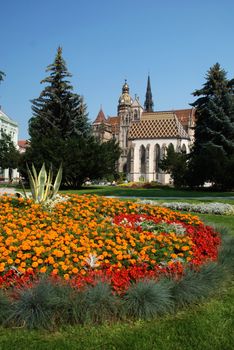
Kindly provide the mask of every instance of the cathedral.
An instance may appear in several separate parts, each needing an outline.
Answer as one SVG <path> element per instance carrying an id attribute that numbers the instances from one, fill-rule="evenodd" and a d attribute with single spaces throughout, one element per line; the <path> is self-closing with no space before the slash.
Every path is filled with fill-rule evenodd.
<path id="1" fill-rule="evenodd" d="M 159 162 L 165 155 L 167 151 L 167 147 L 171 144 L 177 152 L 183 151 L 189 153 L 193 142 L 194 134 L 193 129 L 195 121 L 195 108 L 166 111 L 154 111 L 153 106 L 154 106 L 151 89 L 150 77 L 148 77 L 144 106 L 142 106 L 137 96 L 133 99 L 130 95 L 130 90 L 126 80 L 122 88 L 122 93 L 119 98 L 116 116 L 106 116 L 101 108 L 95 120 L 92 125 L 94 135 L 98 137 L 103 142 L 107 141 L 113 138 L 117 140 L 122 150 L 118 163 L 118 171 L 126 174 L 128 181 L 143 181 L 147 182 L 154 181 L 164 184 L 170 183 L 170 175 L 163 173 L 159 167 Z"/>

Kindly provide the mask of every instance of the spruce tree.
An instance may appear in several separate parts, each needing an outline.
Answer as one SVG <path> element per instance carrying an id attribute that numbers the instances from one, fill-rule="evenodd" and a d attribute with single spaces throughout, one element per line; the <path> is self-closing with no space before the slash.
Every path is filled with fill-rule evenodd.
<path id="1" fill-rule="evenodd" d="M 194 91 L 193 95 L 199 98 L 192 104 L 196 109 L 195 143 L 191 155 L 189 166 L 190 171 L 189 182 L 192 186 L 202 185 L 206 182 L 210 182 L 214 185 L 223 189 L 232 187 L 234 184 L 229 175 L 230 167 L 233 161 L 234 153 L 234 103 L 232 91 L 233 91 L 233 83 L 227 79 L 225 72 L 217 62 L 213 67 L 210 68 L 206 76 L 206 80 L 202 89 Z"/>
<path id="2" fill-rule="evenodd" d="M 90 132 L 90 126 L 87 117 L 86 107 L 81 96 L 72 92 L 73 88 L 68 79 L 71 75 L 68 71 L 64 60 L 62 56 L 62 48 L 59 46 L 55 59 L 53 63 L 47 67 L 47 72 L 50 72 L 49 76 L 42 80 L 41 83 L 48 84 L 41 93 L 40 96 L 32 101 L 32 106 L 33 116 L 29 122 L 29 134 L 31 138 L 31 142 L 38 141 L 42 135 L 45 137 L 58 137 L 62 139 L 67 139 L 71 137 L 80 135 L 85 136 Z"/>
<path id="3" fill-rule="evenodd" d="M 81 96 L 72 92 L 73 89 L 68 79 L 71 75 L 68 71 L 65 62 L 62 57 L 62 49 L 59 47 L 53 64 L 49 65 L 47 71 L 51 74 L 42 81 L 46 86 L 37 99 L 32 100 L 32 107 L 33 115 L 29 122 L 29 136 L 30 134 L 29 146 L 21 157 L 20 168 L 21 174 L 25 177 L 27 176 L 26 163 L 33 163 L 38 170 L 44 162 L 47 168 L 52 164 L 55 169 L 58 169 L 61 163 L 63 164 L 63 177 L 62 184 L 64 187 L 77 188 L 83 184 L 86 178 L 92 179 L 101 177 L 105 174 L 109 174 L 113 169 L 116 162 L 119 156 L 119 146 L 114 142 L 109 142 L 104 146 L 91 134 L 91 127 L 88 121 L 86 107 Z M 111 159 L 109 156 L 110 152 L 112 155 Z"/>

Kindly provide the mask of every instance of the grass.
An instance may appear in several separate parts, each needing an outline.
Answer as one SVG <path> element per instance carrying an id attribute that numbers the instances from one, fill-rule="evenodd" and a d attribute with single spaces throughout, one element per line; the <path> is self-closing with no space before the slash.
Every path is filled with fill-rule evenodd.
<path id="1" fill-rule="evenodd" d="M 61 191 L 63 193 L 67 193 L 90 194 L 94 194 L 107 196 L 140 197 L 145 197 L 143 198 L 151 197 L 155 197 L 156 200 L 162 197 L 180 197 L 184 198 L 191 197 L 227 197 L 234 196 L 234 192 L 223 192 L 201 191 L 177 190 L 177 189 L 165 187 L 166 188 L 153 188 L 149 189 L 135 188 L 127 188 L 116 186 L 101 186 L 95 187 L 91 186 L 86 188 L 82 188 L 81 190 L 77 190 Z"/>
<path id="2" fill-rule="evenodd" d="M 193 214 L 198 216 L 208 225 L 213 225 L 217 226 L 226 227 L 233 236 L 234 234 L 234 218 L 233 216 L 217 215 L 192 213 Z"/>
<path id="3" fill-rule="evenodd" d="M 173 316 L 169 316 L 153 321 L 144 322 L 142 321 L 126 324 L 105 325 L 92 327 L 65 327 L 59 331 L 54 333 L 39 331 L 28 331 L 21 329 L 0 329 L 0 350 L 19 350 L 24 349 L 43 350 L 47 349 L 56 350 L 70 349 L 83 350 L 95 350 L 99 349 L 106 350 L 191 350 L 229 350 L 233 349 L 234 339 L 234 334 L 232 333 L 233 325 L 234 307 L 233 309 L 234 287 L 223 288 L 216 297 L 209 300 L 205 303 L 187 310 L 182 311 Z"/>
<path id="4" fill-rule="evenodd" d="M 15 329 L 8 329 L 0 328 L 0 350 L 45 350 L 49 349 L 54 350 L 96 350 L 100 349 L 105 350 L 216 350 L 233 350 L 234 336 L 233 330 L 234 322 L 234 284 L 230 282 L 217 291 L 216 296 L 207 300 L 202 304 L 196 305 L 172 315 L 149 321 L 138 321 L 130 323 L 121 323 L 110 325 L 106 324 L 101 326 L 86 326 L 64 327 L 55 332 L 37 331 L 31 331 L 19 328 Z M 196 214 L 207 223 L 228 227 L 232 235 L 234 235 L 234 223 L 233 216 L 224 216 L 204 214 Z M 129 193 L 128 189 L 123 190 Z M 140 190 L 148 192 L 150 190 Z"/>

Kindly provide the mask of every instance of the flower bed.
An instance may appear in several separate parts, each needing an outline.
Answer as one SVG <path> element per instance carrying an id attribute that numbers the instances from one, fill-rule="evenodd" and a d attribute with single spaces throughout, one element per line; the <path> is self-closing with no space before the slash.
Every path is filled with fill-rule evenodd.
<path id="1" fill-rule="evenodd" d="M 0 285 L 6 288 L 10 276 L 19 280 L 33 275 L 48 273 L 66 279 L 79 286 L 91 283 L 98 277 L 104 280 L 110 281 L 114 290 L 120 293 L 127 289 L 131 282 L 144 277 L 158 278 L 161 274 L 181 274 L 186 266 L 192 267 L 201 265 L 205 262 L 216 259 L 220 240 L 219 234 L 210 227 L 206 226 L 195 216 L 172 211 L 165 208 L 148 205 L 143 206 L 129 201 L 121 201 L 114 199 L 87 195 L 83 196 L 73 195 L 67 200 L 59 202 L 51 211 L 43 209 L 39 204 L 35 204 L 29 200 L 17 199 L 9 197 L 2 197 L 0 208 L 0 228 L 1 232 L 0 241 Z"/>
<path id="2" fill-rule="evenodd" d="M 203 203 L 195 204 L 184 202 L 168 202 L 164 203 L 156 204 L 157 206 L 159 205 L 174 210 L 178 210 L 192 212 L 220 215 L 234 215 L 234 205 L 223 203 L 214 202 L 210 203 Z M 155 205 L 155 201 L 149 200 L 142 200 L 141 203 Z"/>
<path id="3" fill-rule="evenodd" d="M 62 199 L 58 197 L 55 203 L 49 203 L 44 207 L 29 200 L 2 197 L 0 207 L 0 324 L 5 326 L 54 329 L 59 325 L 110 322 L 134 319 L 150 319 L 176 310 L 210 295 L 226 280 L 233 276 L 233 258 L 234 240 L 225 238 L 224 243 L 220 248 L 220 235 L 212 228 L 203 224 L 197 217 L 190 214 L 182 214 L 165 208 L 101 197 L 73 195 Z"/>

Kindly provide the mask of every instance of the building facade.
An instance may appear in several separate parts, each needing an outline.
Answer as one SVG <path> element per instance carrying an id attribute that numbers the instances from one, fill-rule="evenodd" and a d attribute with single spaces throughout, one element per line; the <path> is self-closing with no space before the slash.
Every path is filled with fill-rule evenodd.
<path id="1" fill-rule="evenodd" d="M 154 106 L 151 89 L 150 77 L 148 77 L 144 108 L 141 104 L 137 96 L 133 99 L 130 95 L 129 87 L 126 80 L 122 88 L 122 92 L 118 101 L 117 112 L 117 116 L 110 116 L 106 118 L 101 107 L 97 117 L 92 125 L 94 134 L 103 142 L 107 141 L 113 137 L 118 141 L 122 151 L 118 164 L 118 171 L 126 173 L 128 181 L 156 181 L 163 184 L 170 183 L 170 175 L 162 172 L 159 167 L 159 161 L 163 158 L 167 151 L 168 147 L 171 143 L 176 151 L 189 153 L 194 140 L 194 134 L 193 130 L 195 121 L 195 112 L 194 108 L 169 111 L 153 111 Z"/>
<path id="2" fill-rule="evenodd" d="M 2 132 L 10 136 L 12 140 L 16 147 L 17 149 L 18 147 L 18 124 L 9 117 L 0 109 L 0 139 L 1 137 Z M 0 168 L 0 179 L 3 181 L 9 181 L 18 178 L 19 176 L 17 169 L 4 169 Z"/>

